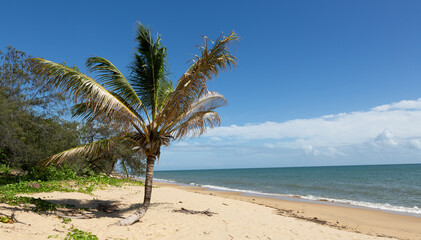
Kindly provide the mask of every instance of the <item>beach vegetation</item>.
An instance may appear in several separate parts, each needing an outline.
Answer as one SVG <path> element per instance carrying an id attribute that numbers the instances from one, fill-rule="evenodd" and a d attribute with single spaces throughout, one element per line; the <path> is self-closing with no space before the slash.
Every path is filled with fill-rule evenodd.
<path id="1" fill-rule="evenodd" d="M 76 134 L 77 122 L 64 120 L 60 118 L 66 112 L 67 104 L 63 94 L 55 89 L 47 87 L 42 80 L 34 76 L 29 70 L 29 55 L 10 46 L 0 52 L 0 155 L 0 164 L 8 168 L 18 168 L 24 170 L 28 170 L 33 167 L 41 160 L 55 153 L 78 145 L 77 132 Z"/>
<path id="2" fill-rule="evenodd" d="M 21 206 L 28 206 L 33 211 L 39 213 L 54 211 L 58 208 L 75 208 L 75 206 L 67 204 L 63 205 L 52 203 L 44 199 L 27 196 L 19 196 L 22 194 L 28 194 L 44 192 L 52 192 L 56 191 L 63 192 L 79 192 L 91 195 L 93 190 L 109 186 L 120 187 L 126 184 L 133 185 L 143 186 L 142 182 L 131 181 L 127 179 L 121 179 L 110 177 L 104 175 L 84 176 L 86 177 L 77 176 L 74 170 L 67 168 L 58 168 L 51 166 L 44 168 L 36 168 L 32 171 L 26 174 L 13 176 L 9 175 L 4 178 L 0 178 L 0 203 L 6 203 L 10 205 Z"/>
<path id="3" fill-rule="evenodd" d="M 53 62 L 42 58 L 34 58 L 30 60 L 32 73 L 40 79 L 44 80 L 47 85 L 71 96 L 76 104 L 72 109 L 73 117 L 79 117 L 88 122 L 98 121 L 108 124 L 115 124 L 120 130 L 118 135 L 105 139 L 98 140 L 60 152 L 47 158 L 40 163 L 44 166 L 53 165 L 59 166 L 64 163 L 68 163 L 78 158 L 91 159 L 111 159 L 117 148 L 122 145 L 136 154 L 136 159 L 146 161 L 146 168 L 145 191 L 143 205 L 132 215 L 116 224 L 119 225 L 129 225 L 139 220 L 146 212 L 150 205 L 154 165 L 160 155 L 162 146 L 168 146 L 170 142 L 201 135 L 209 129 L 219 125 L 221 120 L 215 109 L 228 103 L 221 94 L 208 91 L 207 83 L 221 72 L 235 65 L 237 59 L 230 53 L 230 45 L 238 40 L 237 35 L 233 32 L 226 36 L 221 36 L 214 41 L 204 37 L 204 43 L 199 48 L 199 54 L 192 58 L 186 72 L 179 79 L 175 86 L 169 78 L 167 66 L 167 50 L 163 45 L 160 35 L 151 33 L 150 29 L 139 23 L 137 27 L 136 40 L 138 44 L 130 66 L 130 74 L 127 79 L 108 59 L 95 56 L 88 58 L 86 62 L 87 69 L 97 77 L 92 77 L 83 73 L 76 67 Z"/>
<path id="4" fill-rule="evenodd" d="M 71 228 L 64 239 L 67 240 L 98 240 L 99 238 L 95 235 L 90 232 L 86 232 L 78 229 L 76 228 Z"/>

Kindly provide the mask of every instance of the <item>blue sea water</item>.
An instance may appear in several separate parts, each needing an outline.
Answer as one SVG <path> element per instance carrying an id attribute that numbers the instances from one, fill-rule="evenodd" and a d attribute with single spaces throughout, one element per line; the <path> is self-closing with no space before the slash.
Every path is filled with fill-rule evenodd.
<path id="1" fill-rule="evenodd" d="M 326 200 L 332 202 L 349 204 L 357 206 L 367 207 L 413 214 L 421 216 L 421 164 L 405 164 L 401 165 L 340 166 L 318 167 L 265 168 L 241 169 L 197 170 L 157 171 L 154 175 L 156 179 L 179 183 L 206 187 L 217 190 L 232 190 L 250 194 L 261 194 L 276 197 L 298 196 L 304 199 L 317 200 Z"/>

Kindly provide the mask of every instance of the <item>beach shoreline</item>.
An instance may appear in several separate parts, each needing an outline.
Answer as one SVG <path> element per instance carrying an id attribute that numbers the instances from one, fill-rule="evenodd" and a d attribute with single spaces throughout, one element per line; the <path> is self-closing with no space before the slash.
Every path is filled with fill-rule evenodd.
<path id="1" fill-rule="evenodd" d="M 394 209 L 398 207 L 401 208 L 406 208 L 399 206 L 393 206 L 386 204 L 380 204 L 391 206 L 388 208 L 383 208 L 383 206 L 371 206 L 376 203 L 367 203 L 369 206 L 360 204 L 366 202 L 361 202 L 357 201 L 341 199 L 334 199 L 322 197 L 310 197 L 298 195 L 286 195 L 271 193 L 259 192 L 247 190 L 236 189 L 232 189 L 224 187 L 204 185 L 194 184 L 187 184 L 170 181 L 163 179 L 154 179 L 154 184 L 160 184 L 160 183 L 180 186 L 188 188 L 192 187 L 195 188 L 204 189 L 208 191 L 221 192 L 230 192 L 237 193 L 244 196 L 254 197 L 258 197 L 284 200 L 289 201 L 309 203 L 313 203 L 345 207 L 372 210 L 384 212 L 399 215 L 410 216 L 414 217 L 421 218 L 421 211 L 420 213 L 398 209 Z"/>
<path id="2" fill-rule="evenodd" d="M 351 239 L 359 240 L 400 239 L 421 239 L 421 218 L 390 214 L 382 212 L 327 205 L 250 196 L 246 196 L 233 192 L 210 191 L 204 188 L 183 186 L 172 184 L 155 182 L 152 197 L 152 203 L 147 213 L 138 223 L 124 227 L 112 225 L 129 215 L 139 207 L 143 199 L 144 187 L 127 185 L 120 187 L 107 187 L 94 190 L 91 195 L 77 192 L 61 192 L 37 193 L 29 195 L 62 205 L 70 204 L 81 210 L 87 218 L 73 219 L 66 224 L 59 216 L 60 212 L 55 212 L 38 214 L 32 211 L 28 211 L 28 207 L 0 204 L 0 212 L 9 216 L 13 214 L 18 222 L 11 224 L 0 224 L 0 235 L 4 240 L 27 239 L 43 239 L 52 238 L 63 239 L 70 230 L 77 229 L 97 235 L 99 239 L 131 239 L 168 240 L 181 239 L 185 240 L 206 239 L 262 239 L 279 240 L 284 239 L 299 240 L 303 239 L 322 240 Z M 195 212 L 210 212 L 210 215 L 185 213 L 184 210 Z M 112 210 L 104 212 L 104 207 Z"/>
<path id="3" fill-rule="evenodd" d="M 262 205 L 268 207 L 275 209 L 279 215 L 285 216 L 312 222 L 342 230 L 374 236 L 404 239 L 421 239 L 421 217 L 399 212 L 393 212 L 377 209 L 346 204 L 339 204 L 314 200 L 309 200 L 292 197 L 282 199 L 269 196 L 261 196 L 232 191 L 226 191 L 214 190 L 209 188 L 196 186 L 189 186 L 181 184 L 158 181 L 154 184 L 163 187 L 177 188 L 191 192 L 206 195 L 210 195 Z"/>

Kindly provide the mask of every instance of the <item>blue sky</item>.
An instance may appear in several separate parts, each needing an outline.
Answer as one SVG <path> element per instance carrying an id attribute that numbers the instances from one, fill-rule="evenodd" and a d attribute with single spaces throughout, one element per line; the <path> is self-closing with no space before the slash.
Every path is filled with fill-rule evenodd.
<path id="1" fill-rule="evenodd" d="M 10 45 L 31 55 L 82 67 L 87 57 L 95 55 L 107 58 L 125 73 L 135 47 L 134 36 L 136 21 L 140 21 L 162 35 L 163 43 L 168 47 L 168 61 L 172 80 L 176 82 L 187 67 L 187 62 L 197 51 L 195 46 L 202 43 L 202 34 L 214 39 L 222 32 L 226 34 L 233 30 L 242 38 L 233 51 L 239 60 L 237 68 L 221 74 L 209 87 L 223 95 L 231 102 L 220 111 L 223 126 L 198 139 L 176 143 L 163 150 L 158 169 L 182 169 L 332 165 L 354 164 L 421 163 L 421 89 L 421 1 L 333 1 L 158 1 L 70 1 L 7 1 L 3 3 L 0 18 L 0 48 Z"/>

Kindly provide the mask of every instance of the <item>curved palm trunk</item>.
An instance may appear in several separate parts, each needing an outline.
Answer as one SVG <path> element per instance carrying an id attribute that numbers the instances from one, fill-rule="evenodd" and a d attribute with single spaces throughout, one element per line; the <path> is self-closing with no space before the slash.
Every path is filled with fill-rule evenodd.
<path id="1" fill-rule="evenodd" d="M 152 191 L 153 177 L 154 164 L 156 159 L 156 156 L 149 156 L 147 159 L 146 175 L 145 182 L 145 189 L 144 200 L 142 206 L 134 213 L 128 217 L 122 220 L 115 224 L 116 225 L 121 226 L 125 226 L 133 224 L 144 216 L 150 205 Z"/>

